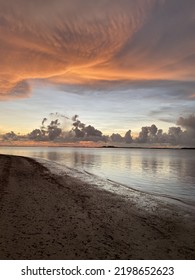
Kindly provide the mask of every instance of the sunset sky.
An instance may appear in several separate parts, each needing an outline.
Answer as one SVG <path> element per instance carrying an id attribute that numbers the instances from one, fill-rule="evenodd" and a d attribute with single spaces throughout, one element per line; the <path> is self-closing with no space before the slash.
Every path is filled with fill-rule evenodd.
<path id="1" fill-rule="evenodd" d="M 0 0 L 0 134 L 8 132 L 12 130 L 17 133 L 27 133 L 40 126 L 42 119 L 52 113 L 58 112 L 70 118 L 76 113 L 84 123 L 92 125 L 106 134 L 117 133 L 124 134 L 129 128 L 134 133 L 138 133 L 141 127 L 154 124 L 166 131 L 171 126 L 175 126 L 179 117 L 187 117 L 195 112 L 195 0 L 95 0 L 5 0 Z"/>

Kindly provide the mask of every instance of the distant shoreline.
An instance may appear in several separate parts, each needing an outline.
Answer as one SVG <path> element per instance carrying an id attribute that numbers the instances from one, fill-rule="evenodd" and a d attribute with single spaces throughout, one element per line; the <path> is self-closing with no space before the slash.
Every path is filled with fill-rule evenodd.
<path id="1" fill-rule="evenodd" d="M 175 150 L 190 149 L 195 149 L 195 146 L 194 148 L 192 147 L 193 148 L 187 147 L 128 147 L 112 146 L 103 146 L 99 148 L 116 148 L 131 149 L 169 149 L 169 150 L 171 149 Z"/>
<path id="2" fill-rule="evenodd" d="M 40 143 L 37 145 L 15 145 L 11 144 L 1 145 L 0 143 L 0 148 L 4 148 L 9 147 L 18 148 L 16 147 L 23 148 L 27 147 L 32 148 L 40 147 L 57 148 L 99 148 L 103 148 L 124 149 L 152 149 L 171 150 L 195 150 L 195 147 L 181 147 L 175 146 L 177 147 L 171 146 L 172 147 L 160 146 L 162 147 L 158 146 L 157 147 L 153 146 L 149 147 L 150 146 L 121 146 L 109 145 L 95 146 L 91 146 L 73 145 L 57 145 L 57 143 L 49 144 L 51 145 L 45 144 L 40 145 Z"/>

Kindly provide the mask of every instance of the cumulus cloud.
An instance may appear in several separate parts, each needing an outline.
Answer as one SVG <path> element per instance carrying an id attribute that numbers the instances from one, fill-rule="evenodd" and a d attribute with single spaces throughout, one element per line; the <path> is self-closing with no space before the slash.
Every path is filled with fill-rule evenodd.
<path id="1" fill-rule="evenodd" d="M 193 114 L 187 117 L 180 117 L 177 122 L 177 124 L 182 126 L 183 127 L 187 129 L 190 129 L 195 130 L 195 114 Z"/>
<path id="2" fill-rule="evenodd" d="M 103 134 L 103 132 L 95 128 L 94 126 L 83 123 L 79 118 L 77 114 L 70 118 L 66 118 L 66 122 L 70 122 L 71 129 L 67 131 L 63 129 L 62 125 L 59 119 L 53 119 L 49 121 L 48 117 L 43 119 L 40 127 L 33 130 L 28 134 L 24 135 L 16 134 L 12 131 L 8 133 L 1 135 L 1 138 L 5 141 L 10 141 L 8 142 L 24 140 L 43 141 L 53 141 L 58 143 L 90 141 L 94 142 L 118 144 L 136 144 L 143 145 L 147 144 L 178 145 L 186 145 L 195 146 L 195 115 L 190 115 L 186 117 L 180 117 L 177 121 L 177 126 L 170 127 L 167 132 L 163 132 L 162 128 L 158 128 L 154 123 L 150 126 L 143 126 L 140 131 L 138 137 L 133 138 L 131 135 L 131 130 L 129 129 L 123 136 L 118 133 L 113 133 L 109 136 Z M 53 113 L 49 115 L 55 117 L 61 115 L 62 119 L 66 116 L 58 113 Z"/>
<path id="3" fill-rule="evenodd" d="M 168 129 L 168 133 L 163 133 L 163 131 L 162 129 L 158 129 L 156 125 L 154 124 L 150 125 L 152 126 L 148 126 L 142 127 L 138 137 L 135 140 L 136 142 L 141 143 L 151 143 L 149 144 L 158 143 L 165 143 L 173 145 L 182 144 L 184 144 L 184 142 L 191 142 L 191 138 L 187 139 L 184 140 L 185 131 L 184 133 L 181 128 L 182 127 L 171 127 Z"/>
<path id="4" fill-rule="evenodd" d="M 44 126 L 44 124 L 47 120 L 47 118 L 43 118 L 42 122 L 42 126 Z"/>
<path id="5" fill-rule="evenodd" d="M 126 144 L 127 143 L 128 144 L 132 142 L 133 140 L 131 134 L 131 130 L 128 130 L 125 134 L 124 139 Z"/>
<path id="6" fill-rule="evenodd" d="M 47 135 L 46 137 L 43 131 L 39 129 L 35 129 L 30 133 L 29 133 L 28 137 L 30 140 L 41 141 L 47 141 L 48 139 Z"/>
<path id="7" fill-rule="evenodd" d="M 186 117 L 180 117 L 177 122 L 177 124 L 184 128 L 185 128 L 185 132 L 183 136 L 183 141 L 186 143 L 190 143 L 188 142 L 195 144 L 195 114 L 192 114 Z"/>
<path id="8" fill-rule="evenodd" d="M 87 125 L 83 123 L 78 119 L 79 117 L 78 115 L 74 115 L 72 118 L 73 123 L 71 124 L 73 125 L 72 132 L 74 132 L 76 138 L 84 138 L 85 140 L 98 141 L 105 141 L 104 137 L 103 136 L 101 131 L 90 125 Z"/>
<path id="9" fill-rule="evenodd" d="M 123 142 L 124 139 L 123 138 L 119 133 L 114 133 L 110 136 L 110 140 L 113 142 L 119 142 L 117 143 Z"/>
<path id="10" fill-rule="evenodd" d="M 27 135 L 26 134 L 26 139 L 37 141 L 46 141 L 65 142 L 70 141 L 74 142 L 81 141 L 92 141 L 96 142 L 101 141 L 106 142 L 108 139 L 108 137 L 104 135 L 101 131 L 95 128 L 94 126 L 85 124 L 78 119 L 79 117 L 78 115 L 74 115 L 71 119 L 62 114 L 57 112 L 55 113 L 51 113 L 48 118 L 44 117 L 41 123 L 40 127 L 33 130 Z M 3 138 L 5 141 L 9 136 L 9 140 L 16 140 L 16 136 L 14 132 L 5 134 Z M 71 126 L 71 130 L 68 131 L 64 129 L 65 125 L 58 120 L 60 119 L 55 119 L 56 115 L 63 120 L 65 119 L 68 124 L 66 126 Z M 18 137 L 17 140 L 20 140 L 20 137 Z"/>
<path id="11" fill-rule="evenodd" d="M 125 133 L 124 137 L 122 136 L 118 133 L 113 133 L 109 138 L 109 139 L 111 142 L 120 143 L 124 143 L 129 144 L 133 142 L 133 139 L 131 135 L 131 130 L 129 130 Z"/>
<path id="12" fill-rule="evenodd" d="M 8 141 L 14 141 L 18 140 L 18 136 L 12 131 L 10 132 L 9 132 L 3 135 L 3 140 Z"/>
<path id="13" fill-rule="evenodd" d="M 49 140 L 55 140 L 59 135 L 60 137 L 60 135 L 62 131 L 60 127 L 59 129 L 60 123 L 59 124 L 58 119 L 54 120 L 56 121 L 51 121 L 50 126 L 49 124 L 47 128 L 48 130 L 48 134 Z"/>
<path id="14" fill-rule="evenodd" d="M 67 85 L 89 87 L 113 87 L 117 84 L 121 86 L 138 80 L 153 82 L 162 80 L 193 81 L 195 71 L 194 4 L 193 0 L 148 0 L 144 1 L 140 0 L 98 0 L 61 0 L 55 1 L 27 0 L 0 0 L 0 95 L 1 100 L 27 97 L 31 94 L 32 81 L 40 80 L 60 86 Z M 195 92 L 190 92 L 190 96 Z"/>
<path id="15" fill-rule="evenodd" d="M 61 134 L 62 133 L 62 129 L 60 127 L 60 123 L 59 123 L 58 119 L 54 120 L 51 121 L 49 125 L 48 124 L 46 128 L 44 125 L 44 123 L 47 122 L 47 118 L 44 118 L 42 122 L 42 125 L 40 129 L 34 129 L 28 136 L 30 140 L 43 141 L 53 141 L 57 139 Z"/>

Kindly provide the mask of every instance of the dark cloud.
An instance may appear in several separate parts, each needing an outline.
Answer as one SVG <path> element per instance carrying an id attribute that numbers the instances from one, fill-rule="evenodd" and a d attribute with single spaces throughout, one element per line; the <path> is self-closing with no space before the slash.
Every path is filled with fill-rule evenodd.
<path id="1" fill-rule="evenodd" d="M 87 126 L 86 126 L 84 130 L 85 130 L 86 136 L 92 136 L 101 137 L 102 136 L 102 132 L 101 131 L 94 128 L 93 126 L 89 125 Z"/>
<path id="2" fill-rule="evenodd" d="M 180 117 L 177 121 L 177 125 L 179 125 L 184 128 L 185 128 L 185 130 L 182 138 L 184 143 L 190 143 L 194 145 L 195 145 L 195 114 L 191 114 L 191 115 L 184 117 Z"/>
<path id="3" fill-rule="evenodd" d="M 109 138 L 111 142 L 120 143 L 125 143 L 129 144 L 133 142 L 133 139 L 131 135 L 131 130 L 129 130 L 125 133 L 124 137 L 122 136 L 118 133 L 113 133 Z"/>
<path id="4" fill-rule="evenodd" d="M 54 117 L 65 118 L 63 119 L 68 119 L 70 118 L 66 116 L 66 115 L 58 113 L 58 112 L 54 113 L 50 113 L 50 116 Z"/>
<path id="5" fill-rule="evenodd" d="M 170 127 L 168 131 L 167 140 L 166 139 L 167 143 L 175 144 L 178 144 L 182 142 L 182 136 L 183 132 L 180 127 Z"/>
<path id="6" fill-rule="evenodd" d="M 20 81 L 15 83 L 13 82 L 11 83 L 7 80 L 5 80 L 0 77 L 0 101 L 2 101 L 14 99 L 30 97 L 31 93 L 31 87 L 28 83 L 27 81 Z M 7 97 L 7 91 L 9 91 L 9 95 Z M 0 72 L 1 74 L 1 69 Z"/>
<path id="7" fill-rule="evenodd" d="M 18 140 L 18 136 L 12 131 L 10 132 L 9 132 L 3 135 L 3 140 L 8 141 L 14 141 Z"/>
<path id="8" fill-rule="evenodd" d="M 42 122 L 42 126 L 44 126 L 44 124 L 47 120 L 47 118 L 43 118 Z"/>
<path id="9" fill-rule="evenodd" d="M 72 127 L 70 131 L 64 131 L 58 119 L 53 119 L 48 124 L 48 118 L 43 118 L 40 128 L 37 128 L 27 135 L 17 135 L 12 131 L 1 136 L 4 141 L 19 141 L 23 140 L 46 141 L 52 141 L 59 142 L 63 143 L 68 142 L 91 141 L 96 142 L 110 142 L 116 144 L 147 144 L 186 145 L 195 146 L 195 115 L 193 114 L 186 117 L 180 117 L 177 122 L 177 126 L 173 126 L 168 129 L 168 132 L 164 132 L 154 124 L 147 126 L 142 127 L 138 137 L 134 138 L 131 135 L 131 130 L 128 130 L 123 136 L 118 133 L 113 133 L 109 136 L 104 135 L 103 132 L 95 128 L 94 126 L 85 124 L 80 120 L 78 115 L 74 115 L 71 120 L 67 118 L 67 121 L 71 122 Z M 182 130 L 183 127 L 186 130 Z M 56 113 L 53 115 L 56 116 Z"/>
<path id="10" fill-rule="evenodd" d="M 132 143 L 133 140 L 131 134 L 131 130 L 128 130 L 125 134 L 124 139 L 125 143 L 129 144 Z"/>
<path id="11" fill-rule="evenodd" d="M 28 138 L 31 140 L 40 141 L 48 141 L 48 138 L 42 130 L 38 129 L 34 129 L 33 131 L 28 134 Z"/>
<path id="12" fill-rule="evenodd" d="M 72 122 L 73 127 L 72 130 L 75 134 L 75 137 L 78 138 L 84 138 L 86 140 L 90 139 L 91 140 L 97 141 L 97 140 L 101 141 L 101 140 L 105 141 L 104 140 L 102 137 L 102 132 L 99 130 L 90 125 L 87 125 L 83 123 L 78 119 L 79 117 L 78 115 L 74 115 L 72 118 L 73 124 Z"/>
<path id="13" fill-rule="evenodd" d="M 187 129 L 190 129 L 195 130 L 195 114 L 193 114 L 187 117 L 180 117 L 177 122 L 177 124 Z"/>
<path id="14" fill-rule="evenodd" d="M 123 137 L 119 134 L 118 133 L 114 133 L 110 136 L 110 140 L 113 142 L 118 142 L 119 143 L 124 141 Z"/>
<path id="15" fill-rule="evenodd" d="M 177 122 L 177 124 L 182 124 L 181 126 L 187 125 L 189 127 L 190 125 L 190 128 L 184 131 L 182 130 L 180 126 L 175 127 L 177 126 L 169 127 L 169 128 L 167 133 L 160 129 L 154 124 L 150 126 L 142 127 L 138 137 L 134 140 L 134 142 L 141 143 L 146 143 L 150 144 L 154 143 L 165 144 L 165 143 L 171 145 L 190 145 L 194 146 L 195 144 L 195 128 L 193 125 L 193 120 L 194 122 L 193 116 L 190 116 L 185 119 L 184 118 L 180 118 Z"/>
<path id="16" fill-rule="evenodd" d="M 135 140 L 136 142 L 141 143 L 168 143 L 174 145 L 179 143 L 180 141 L 179 136 L 180 136 L 179 132 L 182 132 L 180 127 L 170 127 L 168 133 L 163 133 L 163 131 L 162 129 L 158 129 L 156 125 L 154 124 L 150 125 L 152 126 L 148 126 L 142 127 L 138 137 Z"/>
<path id="17" fill-rule="evenodd" d="M 41 125 L 41 127 L 33 130 L 32 132 L 28 134 L 28 138 L 31 140 L 40 141 L 53 141 L 57 139 L 62 133 L 62 129 L 60 128 L 60 124 L 58 120 L 59 119 L 51 120 L 51 122 L 46 126 L 45 127 L 45 122 L 46 124 L 48 120 L 47 118 L 43 118 Z"/>
<path id="18" fill-rule="evenodd" d="M 50 121 L 52 122 L 48 125 L 47 129 L 49 140 L 53 141 L 54 140 L 59 136 L 61 135 L 62 131 L 62 130 L 63 129 L 59 128 L 60 124 L 58 121 L 58 119 L 57 119 L 53 121 Z"/>
<path id="19" fill-rule="evenodd" d="M 78 119 L 80 117 L 77 115 L 75 115 L 70 119 L 64 115 L 56 112 L 57 113 L 52 113 L 50 114 L 50 118 L 55 118 L 53 117 L 59 116 L 63 119 L 65 118 L 67 122 L 68 122 L 72 121 L 71 126 L 72 124 L 72 129 L 69 131 L 65 131 L 62 124 L 59 121 L 59 119 L 52 119 L 47 125 L 48 121 L 48 118 L 43 118 L 40 128 L 37 128 L 27 135 L 27 138 L 31 140 L 40 141 L 54 141 L 61 142 L 74 141 L 72 142 L 79 141 L 96 141 L 94 142 L 101 141 L 106 142 L 107 140 L 107 136 L 103 135 L 101 131 L 90 125 L 87 125 L 83 123 Z"/>

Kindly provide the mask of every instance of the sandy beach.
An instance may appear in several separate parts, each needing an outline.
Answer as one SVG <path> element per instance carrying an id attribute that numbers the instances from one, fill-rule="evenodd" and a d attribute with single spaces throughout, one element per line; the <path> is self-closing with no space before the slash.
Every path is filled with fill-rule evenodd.
<path id="1" fill-rule="evenodd" d="M 23 157 L 0 155 L 0 259 L 57 259 L 176 259 L 195 259 L 195 221 L 191 209 L 181 210 L 179 206 L 164 202 L 154 203 L 151 197 L 137 193 L 134 197 L 130 195 L 128 199 L 123 195 L 119 195 L 98 187 L 94 184 L 90 184 L 78 178 L 74 178 L 65 172 L 61 175 L 54 173 L 49 169 L 33 159 Z M 151 202 L 144 208 L 143 203 L 144 198 Z M 139 204 L 140 196 L 143 204 Z"/>

